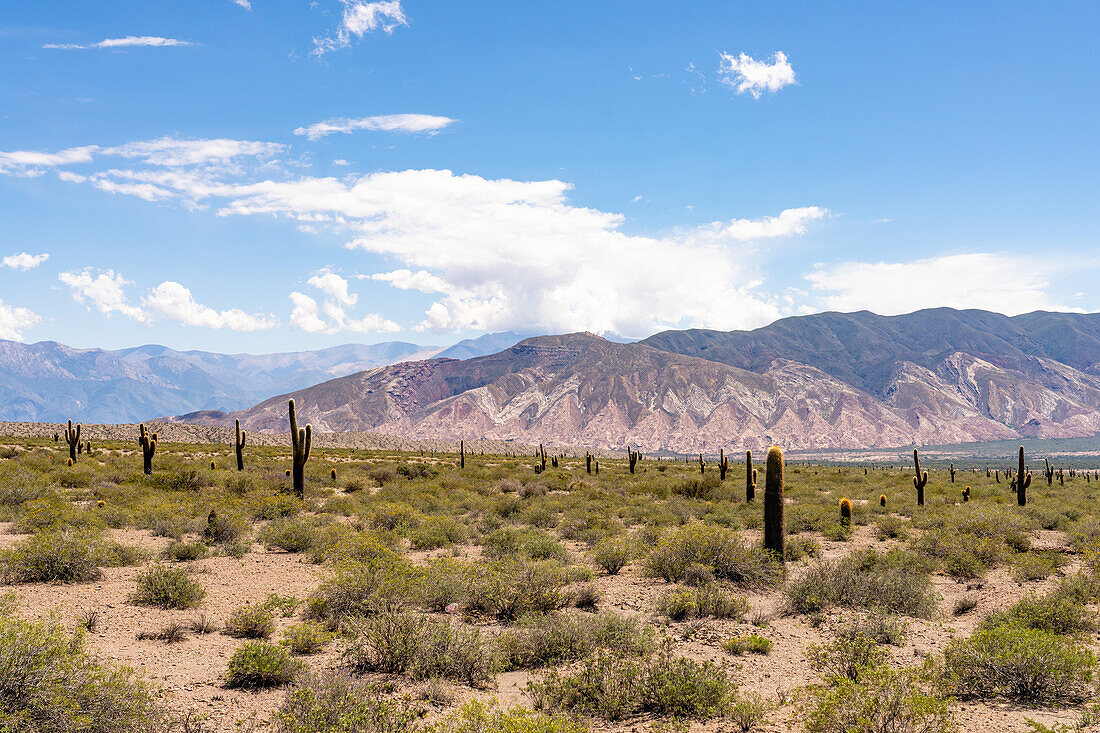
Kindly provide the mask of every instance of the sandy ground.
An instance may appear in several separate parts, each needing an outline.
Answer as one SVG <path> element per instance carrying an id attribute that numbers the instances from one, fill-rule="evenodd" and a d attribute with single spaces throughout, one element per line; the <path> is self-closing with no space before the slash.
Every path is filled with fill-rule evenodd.
<path id="1" fill-rule="evenodd" d="M 241 559 L 218 557 L 188 563 L 208 592 L 198 611 L 167 611 L 134 606 L 127 602 L 140 568 L 107 568 L 99 581 L 69 585 L 33 584 L 14 586 L 21 599 L 20 612 L 33 618 L 56 614 L 71 628 L 81 614 L 96 608 L 103 616 L 89 643 L 96 653 L 129 665 L 160 686 L 170 707 L 179 712 L 192 711 L 207 719 L 210 730 L 236 731 L 238 722 L 266 719 L 278 705 L 283 691 L 245 692 L 223 688 L 223 678 L 231 653 L 244 642 L 216 631 L 169 645 L 159 641 L 137 641 L 137 632 L 156 630 L 173 620 L 189 623 L 201 612 L 221 623 L 231 610 L 245 603 L 261 603 L 271 593 L 305 599 L 329 571 L 309 563 L 302 555 L 266 551 L 258 545 Z M 806 617 L 783 615 L 781 593 L 747 594 L 754 611 L 769 616 L 766 628 L 716 619 L 668 624 L 653 615 L 655 598 L 668 587 L 664 581 L 642 577 L 636 566 L 628 566 L 617 576 L 599 576 L 594 583 L 603 595 L 601 608 L 639 617 L 668 631 L 677 641 L 677 652 L 699 659 L 711 659 L 728 665 L 739 686 L 775 700 L 788 700 L 761 730 L 781 731 L 802 729 L 796 704 L 789 699 L 796 688 L 819 681 L 806 656 L 806 646 L 823 640 L 823 628 L 813 628 Z M 985 614 L 1008 606 L 1027 591 L 1042 591 L 1056 583 L 1055 577 L 1038 583 L 1018 584 L 1007 570 L 996 569 L 980 581 L 961 582 L 935 575 L 935 586 L 942 598 L 939 615 L 931 621 L 909 619 L 909 633 L 902 647 L 891 648 L 896 664 L 915 664 L 939 650 L 955 636 L 969 634 Z M 1027 717 L 1048 724 L 1075 721 L 1080 715 L 1074 710 L 1034 710 L 1007 703 L 957 703 L 955 719 L 963 731 L 1027 731 Z M 499 675 L 494 689 L 474 691 L 457 685 L 450 688 L 455 704 L 472 696 L 498 699 L 504 704 L 529 703 L 523 688 L 538 673 L 516 672 Z M 732 635 L 758 632 L 774 642 L 770 655 L 730 656 L 720 645 Z M 825 557 L 842 555 L 860 547 L 888 548 L 892 543 L 875 540 L 872 527 L 859 527 L 849 542 L 823 542 Z M 140 531 L 116 530 L 111 533 L 116 540 L 159 552 L 169 541 Z M 331 645 L 323 654 L 307 658 L 313 669 L 338 664 L 338 645 Z M 1065 536 L 1045 530 L 1032 536 L 1039 547 L 1064 546 Z M 957 618 L 950 615 L 956 601 L 965 595 L 978 598 L 976 610 Z M 649 728 L 645 720 L 612 725 L 595 723 L 594 730 L 640 731 Z M 0 549 L 21 539 L 0 523 Z M 728 724 L 694 724 L 693 730 L 732 730 Z M 298 620 L 278 618 L 277 639 L 284 628 Z M 417 695 L 417 686 L 402 682 L 403 688 Z M 1073 572 L 1077 566 L 1071 563 L 1063 572 Z M 806 566 L 793 565 L 795 575 Z"/>

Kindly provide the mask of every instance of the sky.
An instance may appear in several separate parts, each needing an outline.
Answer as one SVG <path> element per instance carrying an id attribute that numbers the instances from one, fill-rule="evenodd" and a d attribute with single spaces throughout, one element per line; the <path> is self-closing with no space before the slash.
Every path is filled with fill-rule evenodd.
<path id="1" fill-rule="evenodd" d="M 440 345 L 488 332 L 564 333 L 581 330 L 636 339 L 668 328 L 750 329 L 784 317 L 829 310 L 903 313 L 926 307 L 982 308 L 1014 315 L 1039 309 L 1100 312 L 1100 205 L 1100 100 L 1098 94 L 1100 4 L 1093 2 L 601 2 L 534 3 L 425 0 L 208 0 L 191 2 L 38 0 L 0 5 L 0 339 L 116 349 L 146 343 L 220 351 L 270 352 L 397 340 Z"/>

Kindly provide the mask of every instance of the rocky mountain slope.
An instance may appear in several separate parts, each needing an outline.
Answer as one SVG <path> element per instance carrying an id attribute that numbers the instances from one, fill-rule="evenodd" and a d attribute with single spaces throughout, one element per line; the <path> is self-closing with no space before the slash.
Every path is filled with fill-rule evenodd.
<path id="1" fill-rule="evenodd" d="M 460 361 L 437 359 L 401 363 L 364 371 L 294 392 L 302 416 L 321 431 L 372 431 L 411 439 L 481 438 L 611 449 L 631 445 L 650 451 L 713 452 L 720 448 L 762 448 L 774 442 L 794 449 L 876 447 L 1000 440 L 1018 437 L 1076 437 L 1100 432 L 1100 316 L 1038 313 L 1012 318 L 984 312 L 939 309 L 890 318 L 867 313 L 829 314 L 788 319 L 753 332 L 670 331 L 635 344 L 613 343 L 589 334 L 536 337 L 492 355 Z M 252 430 L 286 430 L 286 394 L 237 413 L 193 416 L 196 421 L 230 425 L 235 417 Z"/>

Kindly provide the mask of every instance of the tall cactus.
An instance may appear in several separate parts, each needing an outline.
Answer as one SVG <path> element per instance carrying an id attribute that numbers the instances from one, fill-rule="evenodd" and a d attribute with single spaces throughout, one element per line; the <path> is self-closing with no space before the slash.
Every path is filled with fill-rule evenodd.
<path id="1" fill-rule="evenodd" d="M 718 465 L 720 481 L 724 481 L 729 467 L 728 457 L 724 453 L 724 449 L 720 449 Z"/>
<path id="2" fill-rule="evenodd" d="M 75 464 L 77 455 L 77 448 L 80 442 L 80 436 L 82 425 L 79 424 L 74 428 L 71 420 L 68 420 L 68 426 L 64 432 L 64 437 L 69 447 L 69 457 Z"/>
<path id="3" fill-rule="evenodd" d="M 698 461 L 701 474 L 705 474 L 705 461 L 701 452 L 698 457 Z"/>
<path id="4" fill-rule="evenodd" d="M 950 483 L 955 483 L 956 470 L 952 462 L 949 467 L 950 479 Z"/>
<path id="5" fill-rule="evenodd" d="M 754 501 L 757 482 L 757 472 L 752 465 L 752 454 L 750 450 L 746 452 L 746 501 L 750 502 Z"/>
<path id="6" fill-rule="evenodd" d="M 312 425 L 308 423 L 304 429 L 299 429 L 297 424 L 294 399 L 289 399 L 289 415 L 293 452 L 293 486 L 295 493 L 299 499 L 304 498 L 304 467 L 310 456 L 312 441 Z"/>
<path id="7" fill-rule="evenodd" d="M 143 473 L 150 476 L 152 472 L 152 460 L 156 451 L 158 438 L 157 433 L 149 433 L 144 424 L 139 424 L 139 444 L 142 448 L 143 460 Z"/>
<path id="8" fill-rule="evenodd" d="M 924 490 L 928 480 L 928 475 L 926 471 L 922 473 L 920 468 L 918 452 L 915 448 L 913 454 L 916 474 L 912 480 L 917 492 L 917 503 L 920 507 L 924 505 Z"/>
<path id="9" fill-rule="evenodd" d="M 1044 459 L 1045 467 L 1044 471 L 1044 475 L 1047 481 L 1048 486 L 1052 486 L 1055 472 L 1053 467 L 1050 464 L 1048 459 Z"/>
<path id="10" fill-rule="evenodd" d="M 1025 463 L 1025 456 L 1024 447 L 1020 446 L 1018 456 L 1018 468 L 1016 478 L 1014 481 L 1016 487 L 1017 501 L 1019 506 L 1026 506 L 1026 490 L 1030 486 L 1032 478 L 1031 472 L 1027 470 Z"/>
<path id="11" fill-rule="evenodd" d="M 629 471 L 631 474 L 635 473 L 636 466 L 640 458 L 640 453 L 629 448 L 628 449 L 628 453 Z"/>
<path id="12" fill-rule="evenodd" d="M 764 547 L 773 553 L 780 562 L 785 562 L 784 484 L 784 463 L 782 450 L 777 446 L 772 446 L 767 453 L 765 477 L 764 516 Z"/>
<path id="13" fill-rule="evenodd" d="M 593 462 L 592 454 L 586 450 L 586 473 L 591 474 L 592 472 L 592 460 Z"/>
<path id="14" fill-rule="evenodd" d="M 235 451 L 237 467 L 238 472 L 244 470 L 243 450 L 246 442 L 246 432 L 241 430 L 239 418 L 235 422 Z"/>

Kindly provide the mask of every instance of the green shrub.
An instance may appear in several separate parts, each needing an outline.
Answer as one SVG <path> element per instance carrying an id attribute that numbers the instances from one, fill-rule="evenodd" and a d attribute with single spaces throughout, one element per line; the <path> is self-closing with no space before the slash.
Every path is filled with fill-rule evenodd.
<path id="1" fill-rule="evenodd" d="M 200 542 L 185 542 L 177 541 L 170 544 L 164 551 L 164 558 L 176 561 L 192 561 L 205 558 L 209 551 L 207 546 Z"/>
<path id="2" fill-rule="evenodd" d="M 880 540 L 895 539 L 902 540 L 906 539 L 908 534 L 906 529 L 908 522 L 899 517 L 888 514 L 884 514 L 876 519 L 875 524 L 876 537 Z"/>
<path id="3" fill-rule="evenodd" d="M 103 544 L 98 533 L 76 530 L 65 529 L 40 532 L 18 543 L 11 549 L 0 554 L 5 577 L 14 582 L 58 582 L 69 583 L 93 580 L 101 576 L 100 566 L 106 564 Z"/>
<path id="4" fill-rule="evenodd" d="M 1002 696 L 1030 704 L 1078 702 L 1090 698 L 1096 660 L 1091 650 L 1080 641 L 1044 630 L 1011 623 L 1004 623 L 979 629 L 968 638 L 954 641 L 944 650 L 943 674 L 948 686 L 960 697 L 988 698 Z"/>
<path id="5" fill-rule="evenodd" d="M 380 683 L 357 680 L 337 671 L 303 676 L 288 691 L 274 718 L 275 733 L 419 733 L 422 729 L 417 723 L 423 712 L 406 698 L 395 698 L 389 694 L 393 691 Z"/>
<path id="6" fill-rule="evenodd" d="M 427 550 L 452 546 L 466 542 L 468 538 L 468 533 L 465 525 L 453 517 L 428 516 L 419 527 L 410 533 L 409 537 L 412 548 L 418 550 Z"/>
<path id="7" fill-rule="evenodd" d="M 822 561 L 813 566 L 798 580 L 788 585 L 786 593 L 789 606 L 795 613 L 811 613 L 834 607 L 877 609 L 923 618 L 929 617 L 935 608 L 936 598 L 932 591 L 927 569 L 918 558 L 908 553 L 894 551 L 880 555 L 872 551 L 855 552 L 841 559 Z"/>
<path id="8" fill-rule="evenodd" d="M 695 588 L 679 588 L 665 592 L 657 601 L 657 611 L 675 621 L 687 619 L 707 617 L 742 620 L 750 609 L 748 601 L 716 583 L 712 583 Z"/>
<path id="9" fill-rule="evenodd" d="M 268 639 L 275 630 L 274 618 L 270 610 L 262 606 L 243 605 L 232 611 L 225 623 L 224 630 L 227 635 L 240 638 L 263 639 Z"/>
<path id="10" fill-rule="evenodd" d="M 441 678 L 458 680 L 473 686 L 483 686 L 493 679 L 495 664 L 491 648 L 479 630 L 429 620 L 422 615 L 406 612 L 383 612 L 361 621 L 355 627 L 359 637 L 345 650 L 344 658 L 352 670 L 359 672 L 379 672 L 405 675 L 415 679 Z"/>
<path id="11" fill-rule="evenodd" d="M 468 605 L 469 610 L 489 613 L 501 619 L 512 620 L 529 613 L 543 613 L 559 609 L 567 605 L 570 599 L 562 588 L 570 581 L 561 563 L 547 560 L 513 560 L 480 565 L 475 568 L 476 574 L 473 579 Z"/>
<path id="12" fill-rule="evenodd" d="M 1012 624 L 1062 635 L 1085 633 L 1096 631 L 1096 624 L 1092 613 L 1087 607 L 1066 595 L 1053 592 L 1043 596 L 1028 595 L 1003 612 L 992 614 L 983 621 L 982 626 L 987 628 L 1007 624 Z"/>
<path id="13" fill-rule="evenodd" d="M 830 682 L 842 679 L 857 681 L 869 671 L 882 666 L 889 656 L 876 641 L 866 636 L 860 635 L 840 636 L 833 641 L 822 644 L 812 644 L 807 647 L 807 656 L 812 666 Z"/>
<path id="14" fill-rule="evenodd" d="M 589 727 L 582 722 L 560 715 L 548 715 L 517 706 L 509 709 L 499 709 L 489 706 L 478 700 L 471 700 L 456 712 L 443 720 L 433 733 L 587 733 Z"/>
<path id="15" fill-rule="evenodd" d="M 129 733 L 160 730 L 162 722 L 154 692 L 129 669 L 93 657 L 85 650 L 84 635 L 70 634 L 55 620 L 27 621 L 0 613 L 0 731 L 44 733 Z"/>
<path id="16" fill-rule="evenodd" d="M 747 634 L 749 635 L 736 636 L 726 641 L 723 645 L 723 649 L 732 654 L 739 655 L 750 653 L 765 655 L 769 654 L 772 648 L 773 644 L 769 639 L 757 634 Z"/>
<path id="17" fill-rule="evenodd" d="M 226 687 L 233 688 L 256 689 L 285 685 L 292 681 L 303 668 L 302 662 L 294 659 L 281 647 L 262 641 L 249 641 L 236 650 L 230 660 L 225 680 Z"/>
<path id="18" fill-rule="evenodd" d="M 646 560 L 646 571 L 649 575 L 662 578 L 670 582 L 678 582 L 691 566 L 697 564 L 709 567 L 717 578 L 728 580 L 744 587 L 766 587 L 776 584 L 782 577 L 782 567 L 760 548 L 745 546 L 737 533 L 730 529 L 700 522 L 693 522 L 663 536 Z"/>
<path id="19" fill-rule="evenodd" d="M 591 552 L 592 561 L 610 575 L 615 575 L 632 560 L 633 548 L 628 539 L 621 537 L 611 537 L 603 540 L 596 545 Z"/>
<path id="20" fill-rule="evenodd" d="M 916 670 L 882 667 L 870 671 L 857 682 L 846 678 L 838 678 L 832 686 L 809 687 L 802 714 L 808 733 L 954 733 L 956 729 L 951 720 L 950 701 L 936 696 L 933 691 L 934 685 Z"/>
<path id="21" fill-rule="evenodd" d="M 130 601 L 137 605 L 155 606 L 167 609 L 185 609 L 197 607 L 205 595 L 205 591 L 200 584 L 189 576 L 186 570 L 159 565 L 153 565 L 137 576 L 137 588 Z"/>
<path id="22" fill-rule="evenodd" d="M 258 539 L 269 549 L 281 549 L 287 552 L 294 553 L 304 552 L 313 546 L 316 530 L 316 525 L 312 521 L 289 517 L 275 520 L 264 526 L 259 532 Z"/>
<path id="23" fill-rule="evenodd" d="M 609 650 L 622 655 L 643 655 L 653 650 L 653 627 L 639 628 L 636 621 L 607 612 L 591 616 L 581 616 L 559 612 L 551 614 L 534 614 L 521 618 L 515 627 L 505 631 L 497 640 L 501 663 L 504 670 L 531 668 L 555 665 L 584 658 L 600 650 Z"/>
<path id="24" fill-rule="evenodd" d="M 801 535 L 788 536 L 785 545 L 785 555 L 787 560 L 791 562 L 796 562 L 806 557 L 817 557 L 820 553 L 820 545 L 813 537 Z"/>
<path id="25" fill-rule="evenodd" d="M 350 619 L 371 615 L 382 609 L 404 605 L 414 591 L 416 574 L 410 566 L 401 560 L 384 557 L 368 562 L 340 565 L 333 577 L 323 582 L 307 602 L 307 619 L 326 622 L 332 629 L 342 628 Z"/>
<path id="26" fill-rule="evenodd" d="M 320 625 L 314 622 L 306 621 L 289 627 L 284 632 L 280 643 L 288 649 L 293 655 L 311 655 L 320 652 L 333 636 Z"/>
<path id="27" fill-rule="evenodd" d="M 228 514 L 223 511 L 215 511 L 208 515 L 202 526 L 201 534 L 205 543 L 227 545 L 238 542 L 243 541 L 250 531 L 250 524 L 242 517 L 235 514 Z"/>
<path id="28" fill-rule="evenodd" d="M 1068 561 L 1065 554 L 1061 552 L 1041 552 L 1032 550 L 1028 552 L 1017 554 L 1013 560 L 1014 567 L 1013 576 L 1017 582 L 1022 582 L 1042 580 L 1059 571 L 1062 566 Z"/>
<path id="29" fill-rule="evenodd" d="M 563 673 L 551 671 L 541 681 L 530 683 L 528 687 L 536 708 L 617 720 L 639 713 L 648 713 L 676 718 L 706 720 L 719 715 L 731 699 L 736 689 L 722 668 L 711 662 L 696 662 L 690 659 L 673 657 L 666 648 L 651 658 L 640 660 L 602 653 L 588 659 L 575 672 Z"/>

